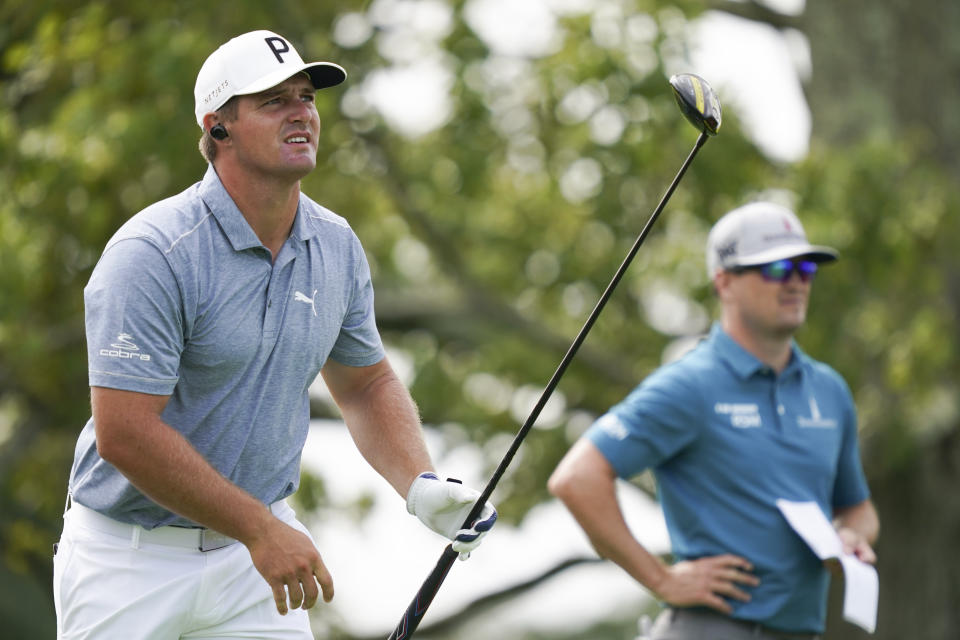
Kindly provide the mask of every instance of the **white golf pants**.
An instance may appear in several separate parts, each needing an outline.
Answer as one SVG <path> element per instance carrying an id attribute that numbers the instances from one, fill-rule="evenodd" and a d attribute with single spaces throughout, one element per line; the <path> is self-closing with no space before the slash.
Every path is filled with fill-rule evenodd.
<path id="1" fill-rule="evenodd" d="M 199 551 L 197 530 L 164 526 L 150 531 L 138 526 L 123 524 L 75 503 L 64 515 L 64 528 L 54 560 L 54 595 L 57 618 L 58 640 L 103 639 L 132 640 L 226 639 L 313 640 L 307 611 L 295 609 L 282 617 L 277 611 L 270 587 L 254 567 L 248 549 L 240 542 L 210 551 Z M 295 512 L 283 501 L 271 506 L 275 516 L 309 535 L 307 529 L 296 518 Z"/>

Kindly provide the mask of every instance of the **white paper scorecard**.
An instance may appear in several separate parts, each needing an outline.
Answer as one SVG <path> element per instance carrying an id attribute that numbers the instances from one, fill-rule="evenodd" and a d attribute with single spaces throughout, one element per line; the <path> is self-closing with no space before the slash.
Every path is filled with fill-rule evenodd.
<path id="1" fill-rule="evenodd" d="M 794 502 L 778 498 L 776 504 L 787 521 L 794 530 L 821 560 L 836 559 L 842 567 L 845 581 L 843 615 L 844 619 L 863 628 L 870 633 L 875 632 L 877 616 L 879 589 L 879 579 L 875 567 L 861 561 L 852 554 L 844 553 L 842 543 L 837 533 L 819 507 L 815 502 Z"/>

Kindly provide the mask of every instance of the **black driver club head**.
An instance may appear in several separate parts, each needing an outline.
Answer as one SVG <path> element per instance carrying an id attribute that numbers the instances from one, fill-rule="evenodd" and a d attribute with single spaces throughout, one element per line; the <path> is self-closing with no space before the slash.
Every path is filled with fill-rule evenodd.
<path id="1" fill-rule="evenodd" d="M 722 116 L 720 103 L 714 91 L 706 81 L 697 75 L 685 73 L 673 75 L 669 80 L 677 103 L 687 120 L 691 123 L 700 131 L 709 135 L 716 135 L 721 125 Z"/>

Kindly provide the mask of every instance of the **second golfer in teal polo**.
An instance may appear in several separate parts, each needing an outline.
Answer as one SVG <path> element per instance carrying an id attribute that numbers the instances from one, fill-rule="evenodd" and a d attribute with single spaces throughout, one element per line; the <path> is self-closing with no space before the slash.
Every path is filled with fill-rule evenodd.
<path id="1" fill-rule="evenodd" d="M 656 370 L 620 403 L 596 421 L 565 457 L 552 476 L 549 488 L 564 501 L 602 555 L 616 562 L 666 604 L 650 635 L 655 640 L 700 640 L 704 638 L 816 638 L 825 630 L 828 570 L 787 523 L 775 503 L 779 499 L 815 502 L 834 523 L 848 549 L 869 563 L 876 560 L 871 546 L 880 527 L 861 466 L 855 409 L 848 386 L 834 369 L 805 355 L 792 336 L 804 322 L 814 274 L 819 266 L 836 258 L 835 250 L 808 244 L 800 222 L 791 211 L 771 203 L 753 203 L 730 212 L 712 228 L 707 247 L 708 271 L 720 302 L 720 318 L 706 338 L 687 355 Z M 615 478 L 629 478 L 652 468 L 670 537 L 673 564 L 665 564 L 642 547 L 627 528 L 615 494 Z"/>

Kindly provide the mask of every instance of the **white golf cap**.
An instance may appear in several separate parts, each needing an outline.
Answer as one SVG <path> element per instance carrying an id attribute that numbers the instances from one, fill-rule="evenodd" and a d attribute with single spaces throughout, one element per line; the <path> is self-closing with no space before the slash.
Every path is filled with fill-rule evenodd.
<path id="1" fill-rule="evenodd" d="M 778 260 L 804 256 L 815 262 L 829 262 L 837 259 L 838 252 L 830 247 L 811 245 L 797 216 L 790 210 L 780 205 L 768 202 L 755 202 L 730 211 L 715 223 L 708 236 L 706 257 L 708 278 L 712 279 L 717 270 L 724 270 L 736 267 L 760 265 Z"/>
<path id="2" fill-rule="evenodd" d="M 347 76 L 345 70 L 338 65 L 328 62 L 305 63 L 289 41 L 275 33 L 265 30 L 258 30 L 240 35 L 223 44 L 207 58 L 200 70 L 195 85 L 195 113 L 198 124 L 203 128 L 203 116 L 223 106 L 233 96 L 257 93 L 273 87 L 300 72 L 306 72 L 317 90 L 341 84 Z"/>

